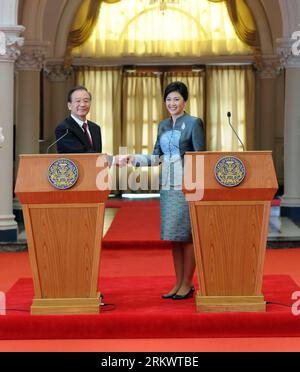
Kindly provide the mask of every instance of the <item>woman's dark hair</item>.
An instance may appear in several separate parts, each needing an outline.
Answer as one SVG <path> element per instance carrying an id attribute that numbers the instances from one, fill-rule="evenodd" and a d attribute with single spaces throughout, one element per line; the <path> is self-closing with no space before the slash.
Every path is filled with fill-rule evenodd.
<path id="1" fill-rule="evenodd" d="M 170 93 L 174 92 L 178 92 L 183 97 L 184 101 L 187 101 L 189 96 L 188 90 L 187 86 L 183 83 L 179 81 L 177 81 L 170 83 L 166 88 L 164 94 L 164 100 L 165 102 L 167 97 Z"/>
<path id="2" fill-rule="evenodd" d="M 73 102 L 72 101 L 72 94 L 77 91 L 82 91 L 82 90 L 86 91 L 89 95 L 91 100 L 92 100 L 92 96 L 91 94 L 86 87 L 82 86 L 75 86 L 77 87 L 73 87 L 68 93 L 68 94 L 67 98 L 69 103 Z"/>

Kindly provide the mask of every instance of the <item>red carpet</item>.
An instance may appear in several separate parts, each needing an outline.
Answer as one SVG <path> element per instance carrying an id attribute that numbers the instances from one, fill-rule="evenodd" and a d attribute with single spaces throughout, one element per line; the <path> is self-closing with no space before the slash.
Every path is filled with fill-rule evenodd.
<path id="1" fill-rule="evenodd" d="M 160 206 L 159 201 L 137 201 L 131 202 L 123 201 L 111 201 L 106 206 L 117 206 L 120 208 L 103 240 L 103 248 L 125 248 L 140 247 L 144 249 L 161 248 L 171 248 L 171 242 L 161 241 L 160 238 Z"/>
<path id="2" fill-rule="evenodd" d="M 152 249 L 153 247 L 160 248 L 171 248 L 171 242 L 161 241 L 160 238 L 160 200 L 136 201 L 118 200 L 108 200 L 106 204 L 106 208 L 120 208 L 103 240 L 103 248 L 134 248 Z M 280 200 L 275 198 L 272 202 L 272 206 L 280 206 Z"/>
<path id="3" fill-rule="evenodd" d="M 114 199 L 110 199 L 106 201 L 105 206 L 106 208 L 110 208 L 135 207 L 141 208 L 142 207 L 159 207 L 159 203 L 160 203 L 159 199 L 153 200 L 132 200 Z"/>
<path id="4" fill-rule="evenodd" d="M 272 206 L 276 206 L 277 207 L 281 205 L 281 199 L 273 199 L 271 204 Z"/>
<path id="5" fill-rule="evenodd" d="M 292 315 L 290 307 L 275 305 L 267 305 L 267 313 L 234 313 L 202 314 L 196 313 L 194 299 L 182 301 L 162 300 L 159 295 L 168 290 L 173 283 L 173 277 L 121 277 L 117 278 L 101 278 L 101 289 L 105 295 L 105 302 L 115 304 L 115 308 L 111 307 L 104 307 L 104 311 L 100 315 L 60 316 L 32 316 L 27 312 L 21 312 L 9 311 L 7 316 L 0 316 L 0 339 L 81 339 L 114 338 L 118 339 L 127 338 L 190 338 L 213 337 L 300 337 L 300 318 Z M 300 289 L 289 276 L 278 275 L 264 277 L 264 294 L 267 301 L 292 306 L 291 294 Z M 20 279 L 7 294 L 7 308 L 29 310 L 33 295 L 32 279 Z"/>

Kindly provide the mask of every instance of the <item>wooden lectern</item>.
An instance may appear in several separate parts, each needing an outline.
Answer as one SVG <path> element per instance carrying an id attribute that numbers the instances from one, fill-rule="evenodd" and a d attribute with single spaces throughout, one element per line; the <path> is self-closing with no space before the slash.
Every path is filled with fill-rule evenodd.
<path id="1" fill-rule="evenodd" d="M 87 314 L 100 313 L 100 295 L 98 291 L 98 277 L 105 206 L 104 203 L 110 193 L 108 187 L 100 192 L 96 185 L 96 180 L 99 173 L 107 171 L 107 162 L 106 155 L 98 154 L 74 154 L 52 155 L 21 155 L 20 160 L 15 192 L 23 207 L 23 211 L 34 284 L 35 295 L 30 314 Z M 69 159 L 78 167 L 78 179 L 74 186 L 67 190 L 56 189 L 53 185 L 48 182 L 48 168 L 55 161 L 61 159 Z"/>
<path id="2" fill-rule="evenodd" d="M 267 240 L 270 206 L 278 187 L 271 152 L 261 152 L 239 152 L 235 153 L 213 152 L 201 152 L 187 153 L 191 160 L 192 174 L 194 188 L 184 189 L 186 196 L 196 195 L 196 190 L 202 181 L 203 195 L 196 200 L 191 197 L 189 203 L 199 287 L 196 298 L 197 312 L 224 312 L 228 311 L 247 312 L 266 311 L 266 305 L 262 291 L 263 267 Z M 236 157 L 241 160 L 245 168 L 245 177 L 239 185 L 234 187 L 226 187 L 219 183 L 215 175 L 216 164 L 225 157 Z M 203 168 L 200 173 L 196 166 L 196 158 L 203 160 L 198 162 Z M 199 181 L 199 174 L 203 174 L 203 179 Z M 198 171 L 198 179 L 196 180 L 196 171 Z"/>

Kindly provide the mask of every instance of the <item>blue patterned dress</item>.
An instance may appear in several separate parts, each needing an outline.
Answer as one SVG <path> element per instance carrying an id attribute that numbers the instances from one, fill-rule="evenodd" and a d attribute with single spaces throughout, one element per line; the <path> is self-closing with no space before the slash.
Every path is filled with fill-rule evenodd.
<path id="1" fill-rule="evenodd" d="M 171 118 L 165 120 L 159 123 L 158 134 L 156 144 L 151 158 L 153 159 L 153 155 L 159 159 L 157 162 L 161 163 L 162 167 L 160 178 L 160 208 L 161 230 L 161 239 L 169 241 L 192 242 L 192 236 L 188 204 L 182 191 L 183 163 L 184 154 L 188 151 L 205 151 L 205 139 L 202 119 L 190 116 L 186 113 L 177 119 L 174 126 Z M 139 163 L 137 156 L 135 163 Z M 150 156 L 148 160 L 148 165 L 150 165 Z"/>
<path id="2" fill-rule="evenodd" d="M 179 143 L 181 135 L 181 131 L 174 129 L 166 132 L 160 137 L 160 146 L 164 155 L 164 159 L 162 166 L 160 181 L 160 205 L 161 227 L 161 240 L 192 242 L 192 236 L 188 204 L 182 191 L 182 172 L 183 168 L 179 148 Z"/>

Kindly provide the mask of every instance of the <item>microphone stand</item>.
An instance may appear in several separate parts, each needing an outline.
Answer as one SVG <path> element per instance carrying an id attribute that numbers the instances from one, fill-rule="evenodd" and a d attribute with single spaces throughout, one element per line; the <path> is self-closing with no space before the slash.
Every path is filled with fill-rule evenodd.
<path id="1" fill-rule="evenodd" d="M 228 122 L 230 126 L 237 138 L 241 145 L 242 145 L 243 151 L 245 151 L 245 147 L 243 143 L 235 130 L 231 123 L 231 112 L 229 112 L 227 113 L 228 121 Z"/>
<path id="2" fill-rule="evenodd" d="M 50 145 L 49 146 L 47 149 L 47 154 L 48 154 L 50 149 L 62 139 L 69 133 L 69 129 L 66 129 L 66 131 L 63 135 Z"/>

